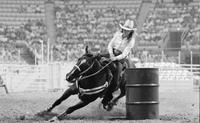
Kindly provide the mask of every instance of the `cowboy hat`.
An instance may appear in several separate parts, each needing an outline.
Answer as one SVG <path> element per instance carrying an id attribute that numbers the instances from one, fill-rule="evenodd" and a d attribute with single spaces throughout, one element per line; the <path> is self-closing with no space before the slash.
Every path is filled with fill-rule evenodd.
<path id="1" fill-rule="evenodd" d="M 124 24 L 124 25 L 119 24 L 120 27 L 125 30 L 137 30 L 136 26 L 134 22 L 135 21 L 130 20 L 126 20 Z"/>

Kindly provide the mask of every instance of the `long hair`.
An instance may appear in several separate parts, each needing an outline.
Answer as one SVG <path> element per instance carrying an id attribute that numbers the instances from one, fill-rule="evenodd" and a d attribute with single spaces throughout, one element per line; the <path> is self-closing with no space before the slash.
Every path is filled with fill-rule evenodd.
<path id="1" fill-rule="evenodd" d="M 134 31 L 131 31 L 128 36 L 127 39 L 127 40 L 131 40 L 132 37 L 134 33 Z M 122 34 L 123 33 L 123 29 L 121 29 Z"/>

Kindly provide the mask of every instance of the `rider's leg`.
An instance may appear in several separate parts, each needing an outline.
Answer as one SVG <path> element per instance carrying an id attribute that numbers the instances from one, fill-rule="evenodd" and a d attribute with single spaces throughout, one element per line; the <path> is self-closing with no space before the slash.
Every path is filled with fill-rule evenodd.
<path id="1" fill-rule="evenodd" d="M 116 83 L 117 85 L 116 89 L 118 89 L 120 85 L 122 75 L 120 74 L 122 74 L 123 64 L 120 62 L 118 62 L 117 67 L 117 79 Z"/>
<path id="2" fill-rule="evenodd" d="M 120 63 L 117 61 L 115 61 L 116 67 L 116 69 L 114 73 L 113 74 L 113 80 L 111 88 L 111 91 L 114 92 L 117 88 L 118 83 L 120 75 L 120 71 L 121 67 Z"/>
<path id="3" fill-rule="evenodd" d="M 77 89 L 75 84 L 73 85 L 63 93 L 63 94 L 60 98 L 55 101 L 51 107 L 46 110 L 49 111 L 49 112 L 58 105 L 62 103 L 61 102 L 68 98 L 70 96 L 78 93 L 78 89 Z"/>

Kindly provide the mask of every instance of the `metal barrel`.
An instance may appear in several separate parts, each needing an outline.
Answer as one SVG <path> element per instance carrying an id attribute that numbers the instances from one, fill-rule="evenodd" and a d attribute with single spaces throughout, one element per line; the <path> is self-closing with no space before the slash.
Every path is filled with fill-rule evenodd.
<path id="1" fill-rule="evenodd" d="M 158 119 L 159 117 L 159 80 L 158 69 L 156 68 L 133 68 L 131 69 L 126 69 L 125 73 L 126 83 L 126 118 L 130 120 L 134 120 L 153 119 Z"/>

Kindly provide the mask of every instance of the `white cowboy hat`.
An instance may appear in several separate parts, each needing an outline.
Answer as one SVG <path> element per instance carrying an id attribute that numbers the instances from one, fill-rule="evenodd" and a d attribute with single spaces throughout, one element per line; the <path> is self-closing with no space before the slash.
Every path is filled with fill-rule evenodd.
<path id="1" fill-rule="evenodd" d="M 130 20 L 126 20 L 124 24 L 124 25 L 119 24 L 120 27 L 125 30 L 137 30 L 136 26 L 134 22 L 135 21 Z"/>

